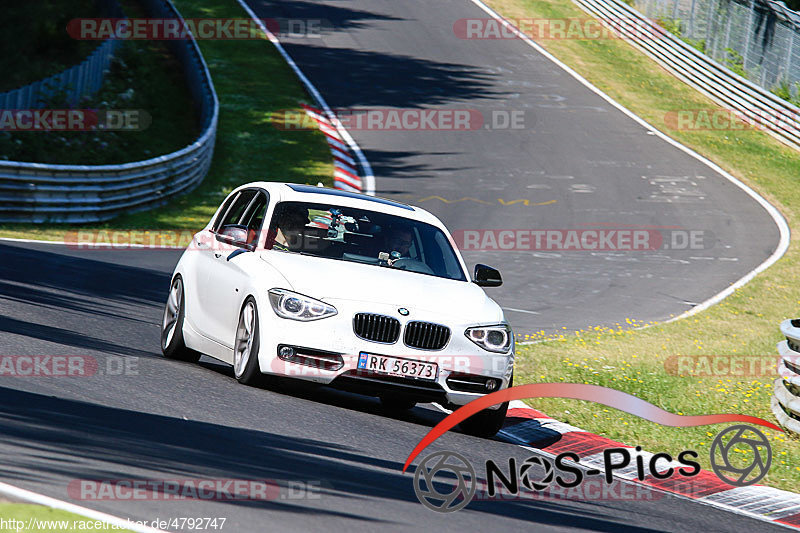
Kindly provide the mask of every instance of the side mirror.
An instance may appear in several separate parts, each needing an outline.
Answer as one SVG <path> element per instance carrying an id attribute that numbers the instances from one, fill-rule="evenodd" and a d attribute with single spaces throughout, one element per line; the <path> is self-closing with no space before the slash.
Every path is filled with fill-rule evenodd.
<path id="1" fill-rule="evenodd" d="M 246 227 L 237 225 L 225 225 L 216 236 L 217 240 L 225 243 L 250 250 L 254 247 L 246 241 L 248 241 L 248 232 Z"/>
<path id="2" fill-rule="evenodd" d="M 502 278 L 500 273 L 498 270 L 483 264 L 476 264 L 474 271 L 473 282 L 482 287 L 496 287 L 502 285 Z"/>

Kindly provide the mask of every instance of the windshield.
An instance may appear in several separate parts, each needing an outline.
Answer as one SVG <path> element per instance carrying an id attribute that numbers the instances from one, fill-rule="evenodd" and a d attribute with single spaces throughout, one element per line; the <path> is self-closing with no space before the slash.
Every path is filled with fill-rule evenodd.
<path id="1" fill-rule="evenodd" d="M 270 249 L 379 266 L 462 281 L 466 278 L 447 236 L 439 229 L 429 224 L 397 216 L 366 210 L 333 205 L 299 202 L 282 202 L 277 204 L 271 222 L 266 247 Z"/>

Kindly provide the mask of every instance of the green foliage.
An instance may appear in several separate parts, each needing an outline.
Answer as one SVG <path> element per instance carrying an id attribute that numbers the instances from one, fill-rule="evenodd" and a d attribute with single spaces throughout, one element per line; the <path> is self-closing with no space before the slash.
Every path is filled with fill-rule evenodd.
<path id="1" fill-rule="evenodd" d="M 44 104 L 45 109 L 79 108 L 103 111 L 129 109 L 143 110 L 152 117 L 152 123 L 144 130 L 122 131 L 0 131 L 0 155 L 5 160 L 58 164 L 116 164 L 146 159 L 171 152 L 187 146 L 198 136 L 199 130 L 190 95 L 177 61 L 161 42 L 125 41 L 114 59 L 100 91 L 95 95 L 83 98 L 77 103 L 69 102 L 65 90 L 56 91 Z"/>
<path id="2" fill-rule="evenodd" d="M 694 39 L 686 38 L 682 37 L 681 39 L 688 44 L 700 52 L 706 54 L 706 39 Z"/>
<path id="3" fill-rule="evenodd" d="M 677 37 L 681 37 L 683 29 L 682 23 L 679 19 L 675 19 L 662 15 L 656 18 L 656 23 L 663 28 Z"/>
<path id="4" fill-rule="evenodd" d="M 781 98 L 791 103 L 796 106 L 800 106 L 800 82 L 795 82 L 793 87 L 787 80 L 783 80 L 771 90 L 772 92 Z"/>
<path id="5" fill-rule="evenodd" d="M 744 60 L 741 54 L 737 51 L 729 47 L 724 49 L 726 54 L 724 60 L 725 65 L 733 72 L 745 78 L 749 77 L 743 66 Z"/>

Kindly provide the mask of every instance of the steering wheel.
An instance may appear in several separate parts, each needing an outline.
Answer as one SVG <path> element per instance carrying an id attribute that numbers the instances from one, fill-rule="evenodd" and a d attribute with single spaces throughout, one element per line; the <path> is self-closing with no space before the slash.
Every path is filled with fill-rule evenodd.
<path id="1" fill-rule="evenodd" d="M 433 275 L 434 272 L 428 265 L 421 261 L 409 258 L 398 258 L 392 265 L 393 267 L 414 272 L 429 274 Z"/>

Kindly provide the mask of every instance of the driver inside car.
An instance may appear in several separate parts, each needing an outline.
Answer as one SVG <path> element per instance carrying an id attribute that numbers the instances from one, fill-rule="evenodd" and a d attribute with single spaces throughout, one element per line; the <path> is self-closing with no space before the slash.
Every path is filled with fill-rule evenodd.
<path id="1" fill-rule="evenodd" d="M 277 224 L 277 231 L 272 249 L 286 251 L 302 249 L 303 241 L 303 231 L 309 220 L 308 215 L 308 211 L 304 208 L 297 206 L 286 206 Z"/>
<path id="2" fill-rule="evenodd" d="M 413 236 L 411 230 L 404 228 L 399 228 L 393 232 L 389 242 L 390 250 L 400 253 L 400 257 L 410 257 L 409 251 L 411 246 L 413 243 Z"/>

